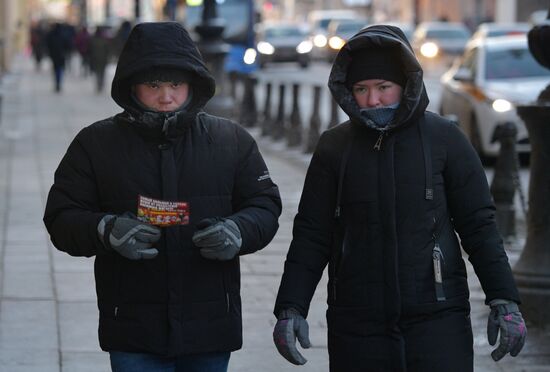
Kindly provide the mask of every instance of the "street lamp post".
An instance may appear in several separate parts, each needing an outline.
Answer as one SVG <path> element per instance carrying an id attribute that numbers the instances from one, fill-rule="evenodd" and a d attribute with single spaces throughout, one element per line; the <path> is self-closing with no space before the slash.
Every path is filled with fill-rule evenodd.
<path id="1" fill-rule="evenodd" d="M 527 220 L 527 235 L 524 248 L 517 263 L 513 269 L 522 301 L 522 312 L 526 319 L 537 326 L 549 326 L 550 322 L 547 312 L 550 307 L 550 172 L 548 172 L 548 160 L 550 156 L 550 84 L 541 93 L 536 102 L 530 105 L 518 106 L 517 110 L 520 117 L 524 120 L 529 133 L 531 148 L 530 165 L 529 208 Z M 528 34 L 529 48 L 536 60 L 545 67 L 550 68 L 550 18 L 546 24 L 534 27 Z"/>
<path id="2" fill-rule="evenodd" d="M 225 58 L 229 51 L 229 46 L 222 38 L 222 34 L 225 28 L 225 21 L 217 16 L 217 11 L 216 0 L 205 0 L 203 4 L 202 22 L 196 26 L 195 30 L 200 38 L 197 44 L 200 51 L 209 69 L 216 81 L 216 92 L 214 97 L 210 100 L 205 109 L 208 112 L 218 116 L 227 117 L 231 115 L 234 104 L 232 97 L 228 94 L 227 90 L 226 75 L 224 71 L 224 64 Z"/>

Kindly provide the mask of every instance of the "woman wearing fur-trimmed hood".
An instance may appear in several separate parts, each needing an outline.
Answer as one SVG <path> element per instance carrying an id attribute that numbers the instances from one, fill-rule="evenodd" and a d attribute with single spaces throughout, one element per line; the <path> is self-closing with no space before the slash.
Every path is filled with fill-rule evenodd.
<path id="1" fill-rule="evenodd" d="M 280 353 L 293 364 L 302 364 L 306 361 L 296 348 L 296 337 L 304 348 L 309 346 L 307 319 L 310 302 L 324 269 L 328 264 L 328 345 L 331 372 L 402 371 L 473 371 L 473 340 L 470 319 L 469 291 L 461 247 L 466 251 L 480 281 L 491 309 L 488 328 L 489 343 L 494 344 L 500 330 L 500 346 L 491 354 L 496 361 L 509 352 L 513 356 L 518 354 L 525 340 L 526 330 L 518 305 L 520 301 L 501 238 L 496 228 L 493 204 L 482 165 L 471 145 L 455 124 L 426 110 L 428 99 L 424 85 L 422 69 L 402 31 L 397 27 L 378 25 L 363 29 L 350 39 L 335 58 L 329 80 L 332 95 L 349 117 L 348 121 L 323 133 L 309 166 L 274 311 L 278 320 L 274 332 L 274 341 Z"/>

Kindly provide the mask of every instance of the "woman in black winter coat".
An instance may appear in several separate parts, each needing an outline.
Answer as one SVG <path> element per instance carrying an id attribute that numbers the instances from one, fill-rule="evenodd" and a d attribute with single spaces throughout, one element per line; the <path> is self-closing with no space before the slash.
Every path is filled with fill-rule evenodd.
<path id="1" fill-rule="evenodd" d="M 226 372 L 231 351 L 242 347 L 242 331 L 239 256 L 252 253 L 266 246 L 277 231 L 281 205 L 278 189 L 271 179 L 254 139 L 235 122 L 204 113 L 203 107 L 214 94 L 215 83 L 187 32 L 177 23 L 141 23 L 133 29 L 119 59 L 111 91 L 113 98 L 125 111 L 81 129 L 70 145 L 55 174 L 55 180 L 48 197 L 44 221 L 56 248 L 74 256 L 95 256 L 95 274 L 99 313 L 99 341 L 102 349 L 109 352 L 113 372 L 147 371 Z"/>
<path id="2" fill-rule="evenodd" d="M 489 343 L 494 344 L 500 330 L 500 346 L 491 354 L 496 361 L 506 354 L 517 355 L 525 342 L 526 328 L 517 306 L 520 302 L 506 254 L 494 220 L 494 209 L 483 168 L 471 145 L 455 124 L 426 110 L 428 100 L 422 78 L 422 70 L 401 29 L 389 26 L 371 26 L 361 31 L 349 40 L 335 59 L 329 79 L 329 86 L 333 96 L 349 117 L 349 121 L 323 133 L 309 166 L 274 312 L 278 320 L 274 332 L 274 341 L 280 353 L 295 365 L 307 362 L 296 348 L 296 337 L 303 347 L 309 347 L 307 316 L 311 299 L 326 265 L 329 273 L 327 324 L 331 372 L 402 371 L 473 371 L 473 345 L 467 277 L 460 246 L 466 251 L 480 281 L 491 309 L 488 327 Z"/>

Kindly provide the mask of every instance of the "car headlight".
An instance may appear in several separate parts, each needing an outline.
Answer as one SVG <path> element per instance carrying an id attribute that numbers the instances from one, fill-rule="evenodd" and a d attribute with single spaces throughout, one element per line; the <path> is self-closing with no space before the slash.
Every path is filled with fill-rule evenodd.
<path id="1" fill-rule="evenodd" d="M 264 41 L 260 41 L 257 45 L 257 49 L 259 53 L 268 55 L 272 55 L 275 51 L 275 48 L 269 43 Z"/>
<path id="2" fill-rule="evenodd" d="M 247 48 L 245 52 L 243 58 L 244 63 L 248 65 L 250 65 L 254 64 L 255 60 L 256 60 L 257 54 L 256 50 L 253 48 Z"/>
<path id="3" fill-rule="evenodd" d="M 339 50 L 345 45 L 345 41 L 341 38 L 337 36 L 334 36 L 330 38 L 328 42 L 329 47 L 335 50 Z"/>
<path id="4" fill-rule="evenodd" d="M 420 52 L 424 57 L 429 58 L 433 58 L 437 56 L 439 52 L 439 48 L 435 43 L 431 42 L 427 42 L 421 45 Z"/>
<path id="5" fill-rule="evenodd" d="M 300 54 L 304 54 L 309 53 L 312 49 L 313 46 L 310 40 L 304 40 L 296 47 L 296 51 Z"/>
<path id="6" fill-rule="evenodd" d="M 327 39 L 325 35 L 321 34 L 318 34 L 314 36 L 313 40 L 313 44 L 317 47 L 322 48 L 326 46 L 327 44 Z"/>
<path id="7" fill-rule="evenodd" d="M 492 106 L 493 110 L 497 112 L 502 113 L 510 111 L 513 107 L 512 103 L 504 99 L 497 99 L 493 101 Z"/>

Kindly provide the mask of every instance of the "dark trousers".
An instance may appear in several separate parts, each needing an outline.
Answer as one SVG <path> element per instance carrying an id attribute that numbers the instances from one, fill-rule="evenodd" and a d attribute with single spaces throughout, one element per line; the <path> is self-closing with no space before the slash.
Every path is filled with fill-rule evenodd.
<path id="1" fill-rule="evenodd" d="M 54 74 L 55 90 L 56 92 L 60 92 L 62 88 L 62 82 L 64 70 L 64 66 L 62 65 L 54 65 Z"/>
<path id="2" fill-rule="evenodd" d="M 330 372 L 417 372 L 434 371 L 457 372 L 473 372 L 473 338 L 469 314 L 465 311 L 459 312 L 445 312 L 402 325 L 396 331 L 388 332 L 374 332 L 370 334 L 359 329 L 353 333 L 349 332 L 343 333 L 329 330 L 329 342 Z"/>
<path id="3" fill-rule="evenodd" d="M 118 352 L 114 351 L 110 353 L 111 367 L 113 372 L 227 372 L 228 364 L 230 356 L 230 352 L 205 353 L 170 358 L 144 353 L 140 353 Z"/>

